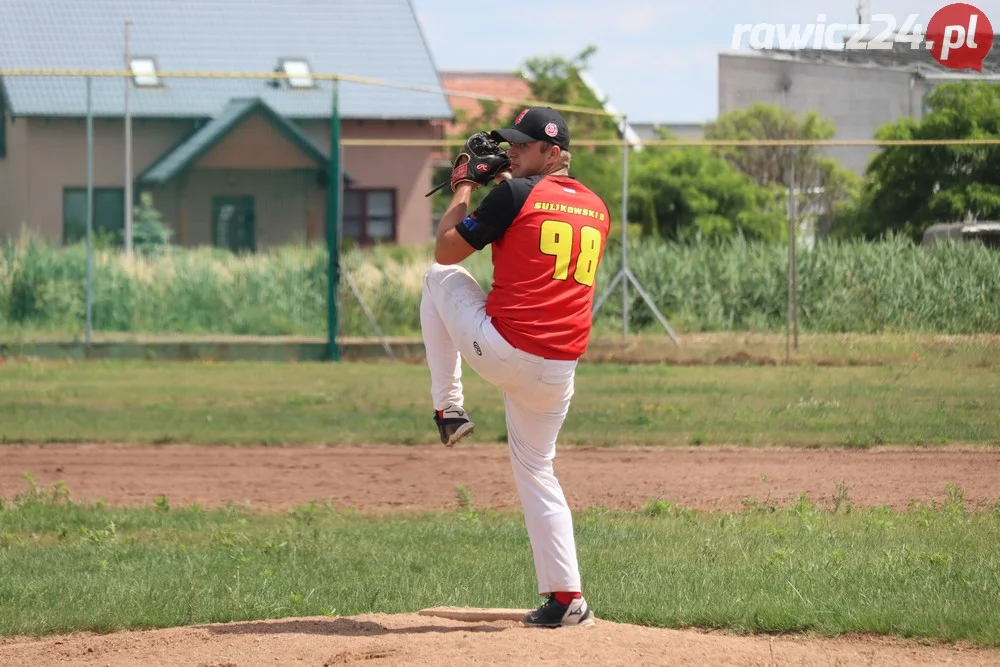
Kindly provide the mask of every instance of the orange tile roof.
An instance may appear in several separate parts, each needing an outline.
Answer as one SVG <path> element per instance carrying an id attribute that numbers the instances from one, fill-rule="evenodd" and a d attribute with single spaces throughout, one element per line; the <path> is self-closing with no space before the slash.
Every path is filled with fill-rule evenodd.
<path id="1" fill-rule="evenodd" d="M 532 95 L 529 85 L 513 72 L 473 72 L 440 72 L 443 88 L 447 90 L 473 93 L 497 98 L 514 99 L 530 99 Z M 470 117 L 478 116 L 481 112 L 480 100 L 453 95 L 448 95 L 448 100 L 457 115 L 464 114 Z M 515 110 L 515 105 L 505 103 L 500 105 L 500 114 L 505 115 L 512 115 Z M 459 123 L 444 123 L 445 132 L 453 132 L 463 127 Z"/>

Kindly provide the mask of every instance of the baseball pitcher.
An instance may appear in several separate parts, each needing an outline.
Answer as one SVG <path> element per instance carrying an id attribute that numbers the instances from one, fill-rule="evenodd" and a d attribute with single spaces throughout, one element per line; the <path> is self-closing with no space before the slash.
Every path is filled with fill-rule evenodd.
<path id="1" fill-rule="evenodd" d="M 442 443 L 451 447 L 473 431 L 473 424 L 465 410 L 461 378 L 462 358 L 485 380 L 503 391 L 511 463 L 533 553 L 539 594 L 548 600 L 523 618 L 526 625 L 541 627 L 593 625 L 593 613 L 583 597 L 571 513 L 553 468 L 557 438 L 573 397 L 576 362 L 586 350 L 591 330 L 595 279 L 609 230 L 610 214 L 602 199 L 569 174 L 570 136 L 564 117 L 549 107 L 531 107 L 520 112 L 513 127 L 472 135 L 456 158 L 450 184 L 454 194 L 436 233 L 435 262 L 424 276 L 420 315 L 436 423 Z M 492 243 L 493 285 L 488 297 L 472 276 L 457 263 Z M 467 211 L 473 189 L 492 183 L 493 187 L 475 211 Z M 505 152 L 498 145 L 510 144 Z"/>

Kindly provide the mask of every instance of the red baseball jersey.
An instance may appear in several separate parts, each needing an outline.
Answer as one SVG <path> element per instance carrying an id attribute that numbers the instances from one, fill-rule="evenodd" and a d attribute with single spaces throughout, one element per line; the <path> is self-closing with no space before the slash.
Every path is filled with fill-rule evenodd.
<path id="1" fill-rule="evenodd" d="M 504 182 L 492 190 L 477 209 L 456 226 L 456 231 L 477 250 L 492 242 L 494 275 L 491 290 L 487 296 L 486 311 L 498 332 L 516 348 L 550 359 L 570 360 L 579 358 L 586 350 L 592 325 L 592 311 L 597 270 L 604 250 L 610 225 L 610 214 L 603 200 L 573 177 L 548 175 L 522 178 Z"/>

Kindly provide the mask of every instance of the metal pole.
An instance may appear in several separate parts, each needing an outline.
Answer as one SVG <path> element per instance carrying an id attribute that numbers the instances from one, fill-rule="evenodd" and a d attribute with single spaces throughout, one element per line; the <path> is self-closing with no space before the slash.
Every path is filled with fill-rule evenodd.
<path id="1" fill-rule="evenodd" d="M 125 161 L 125 171 L 124 198 L 125 202 L 124 239 L 126 255 L 131 258 L 133 251 L 132 161 L 132 125 L 130 103 L 131 76 L 125 76 L 124 81 L 124 89 Z M 125 33 L 125 71 L 131 71 L 129 33 L 132 20 L 126 20 L 124 25 Z"/>
<path id="2" fill-rule="evenodd" d="M 622 267 L 612 280 L 605 291 L 595 303 L 591 317 L 595 317 L 609 295 L 615 291 L 618 282 L 622 281 L 623 300 L 622 321 L 623 339 L 627 338 L 628 326 L 628 296 L 627 283 L 631 282 L 640 296 L 656 317 L 675 343 L 679 345 L 679 340 L 667 321 L 650 297 L 642 287 L 635 275 L 629 269 L 627 263 L 627 221 L 628 199 L 628 145 L 625 135 L 627 120 L 623 116 L 622 124 L 623 166 L 622 189 Z"/>
<path id="3" fill-rule="evenodd" d="M 793 211 L 794 187 L 794 163 L 792 163 L 789 176 L 787 210 L 789 243 L 788 250 L 788 264 L 787 285 L 788 291 L 786 307 L 786 365 L 790 363 L 790 342 L 793 305 L 793 278 L 794 256 L 794 234 Z"/>
<path id="4" fill-rule="evenodd" d="M 792 298 L 792 312 L 793 348 L 798 351 L 798 319 L 797 296 L 797 264 L 796 260 L 797 230 L 797 204 L 794 186 L 792 190 L 791 210 L 792 214 L 791 218 L 792 222 L 791 231 L 791 276 Z M 794 166 L 793 168 L 793 178 L 794 176 Z"/>
<path id="5" fill-rule="evenodd" d="M 86 301 L 85 310 L 86 314 L 85 335 L 86 345 L 90 345 L 92 341 L 93 267 L 93 200 L 94 196 L 93 173 L 93 122 L 92 99 L 92 77 L 88 76 L 86 80 L 86 97 L 87 109 L 86 132 L 86 173 L 87 195 L 86 230 Z"/>
<path id="6" fill-rule="evenodd" d="M 337 343 L 337 334 L 339 329 L 338 314 L 338 293 L 340 281 L 339 255 L 341 195 L 342 180 L 341 171 L 341 133 L 339 107 L 339 79 L 334 79 L 333 84 L 330 136 L 329 181 L 327 188 L 326 234 L 328 257 L 328 350 L 332 361 L 340 361 L 340 353 Z"/>
<path id="7" fill-rule="evenodd" d="M 627 116 L 622 116 L 621 134 L 623 142 L 622 204 L 621 216 L 622 234 L 621 242 L 622 258 L 622 272 L 628 275 L 627 252 L 627 212 L 628 190 L 628 155 L 629 149 L 625 131 L 627 127 Z M 622 331 L 623 341 L 627 339 L 628 331 L 628 280 L 622 280 Z"/>

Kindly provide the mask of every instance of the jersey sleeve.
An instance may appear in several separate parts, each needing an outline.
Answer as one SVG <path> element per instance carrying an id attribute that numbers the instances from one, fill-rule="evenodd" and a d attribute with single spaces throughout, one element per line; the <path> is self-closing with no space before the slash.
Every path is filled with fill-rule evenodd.
<path id="1" fill-rule="evenodd" d="M 505 181 L 496 187 L 485 197 L 477 208 L 456 225 L 456 232 L 476 250 L 481 250 L 487 245 L 500 238 L 512 223 L 518 212 L 514 200 L 514 194 L 509 182 Z"/>

